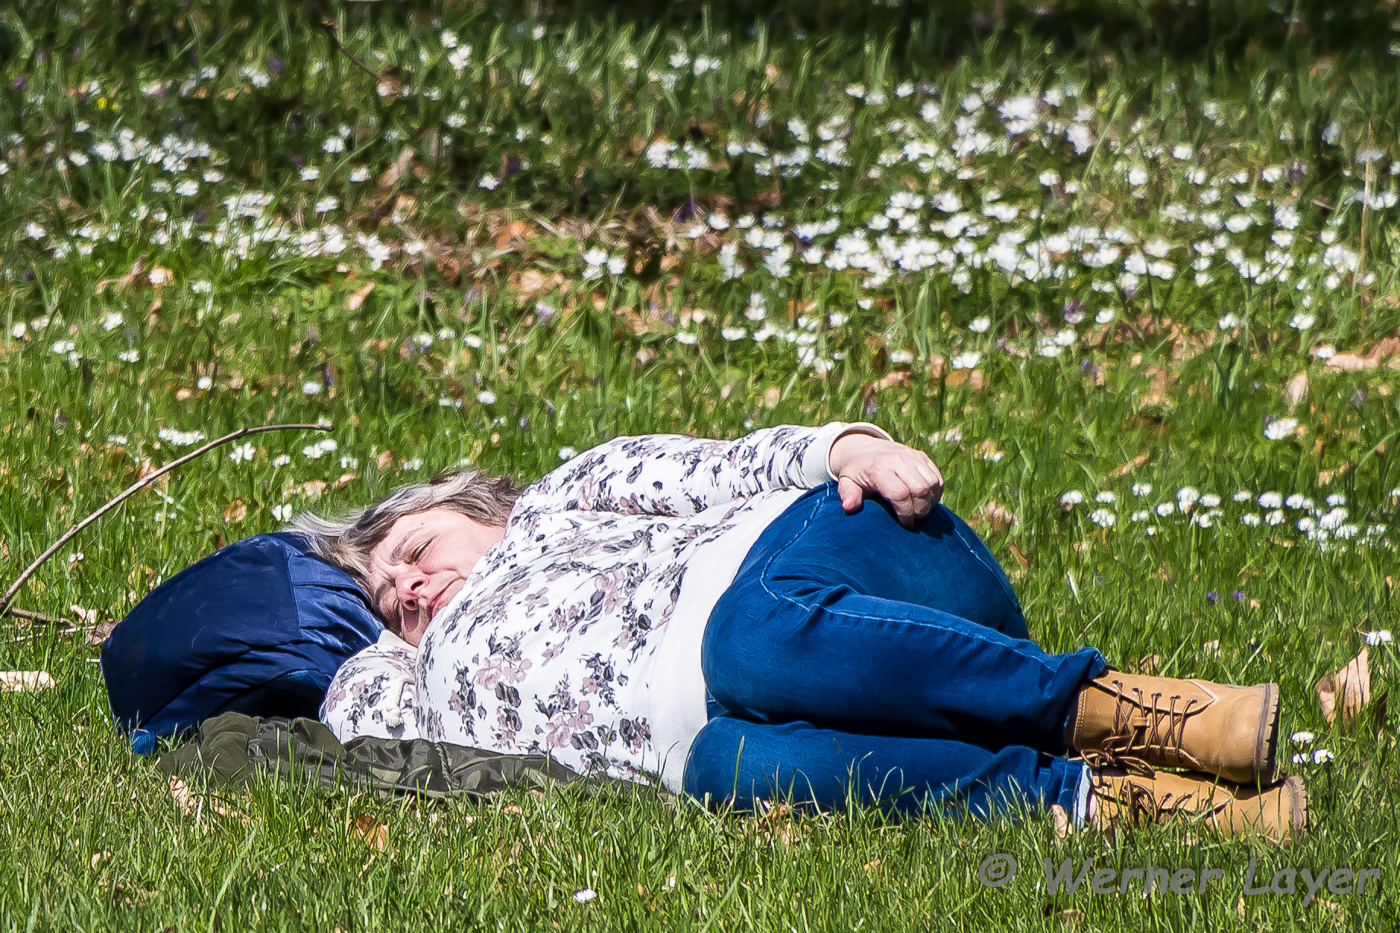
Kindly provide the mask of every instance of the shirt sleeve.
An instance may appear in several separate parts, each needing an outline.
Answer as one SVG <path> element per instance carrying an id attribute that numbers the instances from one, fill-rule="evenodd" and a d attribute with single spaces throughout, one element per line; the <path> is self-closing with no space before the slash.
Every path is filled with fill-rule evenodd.
<path id="1" fill-rule="evenodd" d="M 734 441 L 703 440 L 676 435 L 651 435 L 618 438 L 585 452 L 526 489 L 515 510 L 588 511 L 679 516 L 694 514 L 707 508 L 773 490 L 816 487 L 833 480 L 829 461 L 831 447 L 838 438 L 854 432 L 890 439 L 890 435 L 872 424 L 835 422 L 819 427 L 783 426 L 760 430 Z"/>
<path id="2" fill-rule="evenodd" d="M 416 649 L 386 629 L 379 640 L 346 660 L 334 676 L 320 710 L 320 718 L 343 743 L 356 736 L 369 736 L 394 739 L 418 737 L 416 718 L 417 693 L 414 672 Z"/>

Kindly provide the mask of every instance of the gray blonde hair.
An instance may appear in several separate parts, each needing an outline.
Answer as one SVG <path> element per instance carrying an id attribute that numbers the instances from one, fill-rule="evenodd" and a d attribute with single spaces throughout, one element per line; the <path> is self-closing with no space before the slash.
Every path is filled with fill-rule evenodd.
<path id="1" fill-rule="evenodd" d="M 379 503 L 328 518 L 308 513 L 296 516 L 290 529 L 306 536 L 313 553 L 350 574 L 367 592 L 371 552 L 387 535 L 392 526 L 403 517 L 434 509 L 446 509 L 457 512 L 485 525 L 497 527 L 504 525 L 522 489 L 516 480 L 507 476 L 495 476 L 476 470 L 464 470 L 440 474 L 426 483 L 400 487 Z"/>

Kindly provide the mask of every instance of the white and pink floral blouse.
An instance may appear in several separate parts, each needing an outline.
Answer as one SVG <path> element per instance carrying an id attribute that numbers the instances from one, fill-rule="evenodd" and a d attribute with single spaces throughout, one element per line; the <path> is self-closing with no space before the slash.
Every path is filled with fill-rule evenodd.
<path id="1" fill-rule="evenodd" d="M 619 438 L 589 450 L 527 488 L 513 508 L 502 539 L 477 562 L 461 592 L 430 622 L 416 654 L 411 692 L 398 687 L 405 662 L 404 643 L 372 646 L 347 662 L 332 683 L 321 716 L 343 740 L 357 734 L 422 737 L 505 752 L 546 753 L 575 770 L 641 780 L 657 775 L 668 788 L 679 789 L 689 745 L 707 720 L 699 648 L 707 616 L 763 530 L 807 489 L 832 481 L 828 456 L 835 439 L 850 432 L 889 436 L 872 425 L 835 423 L 816 428 L 786 426 L 761 430 L 732 442 L 663 435 Z"/>

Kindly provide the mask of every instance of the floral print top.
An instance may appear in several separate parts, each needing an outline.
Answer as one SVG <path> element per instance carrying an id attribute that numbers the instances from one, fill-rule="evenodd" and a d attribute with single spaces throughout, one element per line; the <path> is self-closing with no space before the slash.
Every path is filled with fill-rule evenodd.
<path id="1" fill-rule="evenodd" d="M 804 490 L 829 482 L 828 453 L 836 438 L 853 431 L 889 437 L 873 426 L 836 423 L 817 428 L 787 426 L 765 429 L 731 442 L 664 435 L 619 438 L 589 450 L 528 487 L 510 512 L 502 539 L 482 556 L 454 600 L 439 611 L 424 633 L 416 658 L 417 728 L 423 738 L 513 753 L 549 754 L 576 771 L 642 780 L 667 772 L 666 784 L 678 782 L 677 764 L 705 719 L 697 635 L 754 539 Z M 379 680 L 352 672 L 336 678 L 326 709 L 337 713 L 351 696 L 376 696 Z M 693 710 L 684 724 L 657 722 L 655 711 L 670 708 L 651 693 L 683 689 Z M 354 728 L 378 727 L 374 712 L 357 711 Z M 696 582 L 680 600 L 687 574 L 699 574 Z M 680 661 L 662 661 L 669 639 L 672 657 Z"/>

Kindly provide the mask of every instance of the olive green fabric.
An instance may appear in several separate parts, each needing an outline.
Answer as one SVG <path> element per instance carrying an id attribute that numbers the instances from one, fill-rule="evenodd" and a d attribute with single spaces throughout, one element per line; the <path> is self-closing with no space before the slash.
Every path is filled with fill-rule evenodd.
<path id="1" fill-rule="evenodd" d="M 194 739 L 164 754 L 157 765 L 167 773 L 241 788 L 260 777 L 305 780 L 327 789 L 346 788 L 367 791 L 382 797 L 409 794 L 443 797 L 481 798 L 511 788 L 537 789 L 581 783 L 589 791 L 605 786 L 638 788 L 629 782 L 586 778 L 545 756 L 504 754 L 420 739 L 395 740 L 359 736 L 342 745 L 325 725 L 313 719 L 260 719 L 237 713 L 226 713 L 204 721 Z"/>

